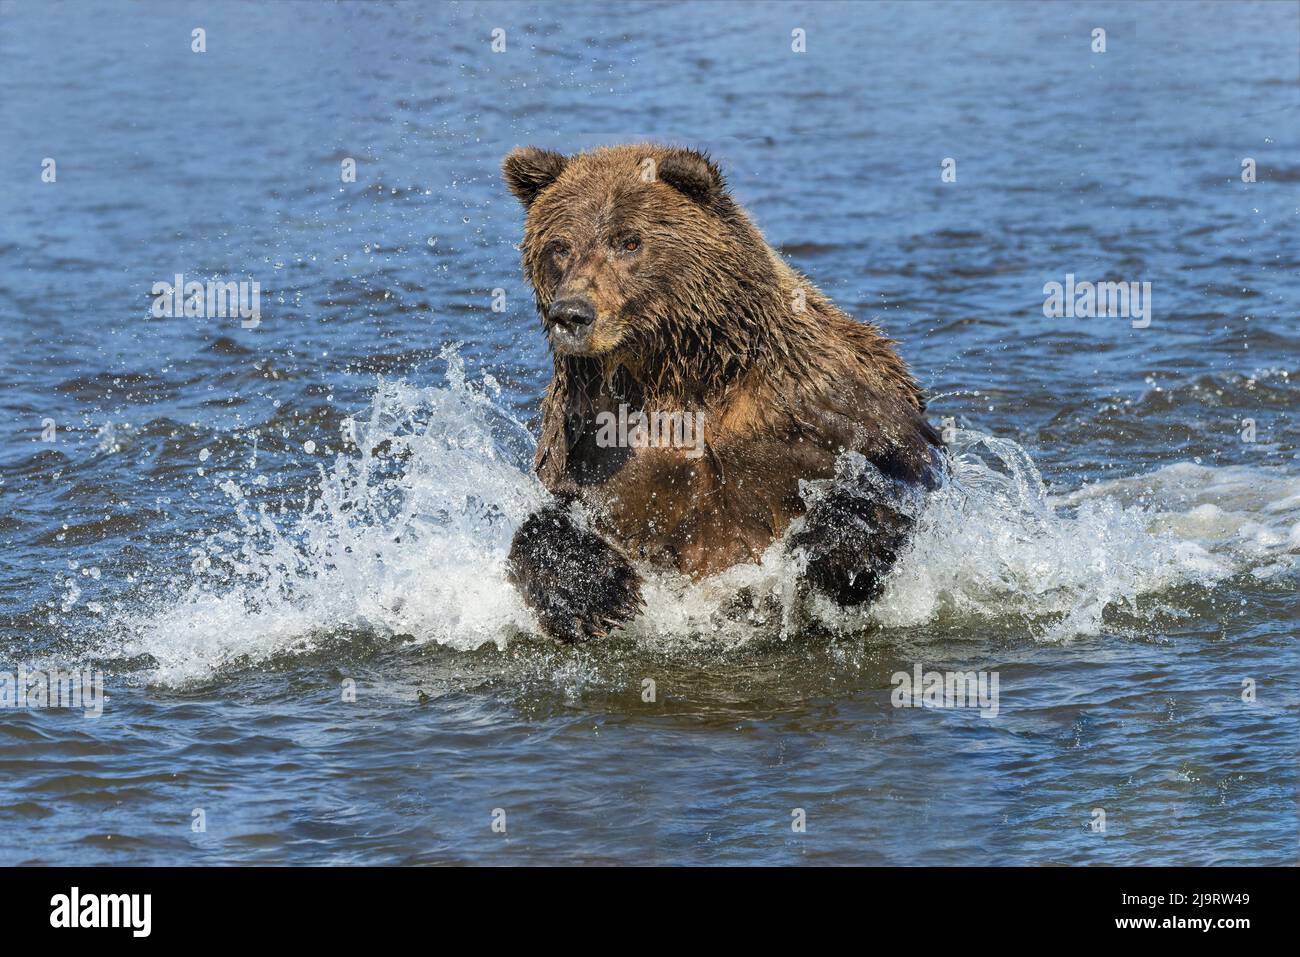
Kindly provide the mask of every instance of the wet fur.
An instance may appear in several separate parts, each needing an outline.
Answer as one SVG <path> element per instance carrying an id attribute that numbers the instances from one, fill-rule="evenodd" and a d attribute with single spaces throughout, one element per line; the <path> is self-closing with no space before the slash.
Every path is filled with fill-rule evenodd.
<path id="1" fill-rule="evenodd" d="M 554 376 L 543 400 L 542 432 L 534 464 L 542 481 L 561 503 L 577 501 L 587 508 L 595 533 L 553 522 L 522 527 L 511 555 L 512 573 L 547 634 L 572 641 L 627 619 L 637 607 L 639 580 L 608 553 L 702 577 L 758 557 L 806 512 L 799 481 L 831 478 L 843 451 L 859 452 L 888 478 L 905 486 L 928 482 L 941 440 L 924 418 L 923 394 L 890 340 L 876 326 L 849 318 L 771 248 L 729 193 L 717 167 L 700 153 L 671 147 L 638 144 L 567 157 L 535 149 L 517 149 L 504 161 L 505 180 L 528 209 L 522 257 L 543 317 L 558 291 L 579 288 L 596 304 L 598 318 L 591 334 L 597 355 L 554 355 Z M 858 491 L 821 497 L 789 543 L 807 559 L 807 583 L 845 605 L 872 600 L 907 536 L 911 519 L 883 496 Z M 601 448 L 596 445 L 596 416 L 623 403 L 635 410 L 703 412 L 706 455 L 692 460 L 675 448 Z M 548 254 L 556 236 L 617 235 L 639 235 L 652 255 L 631 269 L 588 242 L 560 269 Z M 620 569 L 613 579 L 581 567 L 574 552 L 580 541 Z M 577 571 L 567 579 L 544 567 L 538 555 L 564 555 Z M 656 163 L 657 177 L 647 183 L 640 174 L 647 156 Z"/>

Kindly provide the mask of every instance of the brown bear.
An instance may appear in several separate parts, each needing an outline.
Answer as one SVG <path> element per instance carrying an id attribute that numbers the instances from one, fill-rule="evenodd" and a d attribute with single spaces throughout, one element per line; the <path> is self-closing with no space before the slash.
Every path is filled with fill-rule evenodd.
<path id="1" fill-rule="evenodd" d="M 900 503 L 910 490 L 929 488 L 943 469 L 940 438 L 925 419 L 923 394 L 890 340 L 875 326 L 851 319 L 774 251 L 730 193 L 715 162 L 693 149 L 647 144 L 605 148 L 570 156 L 531 147 L 513 150 L 502 163 L 506 183 L 526 209 L 522 259 L 553 354 L 554 375 L 544 397 L 535 469 L 555 502 L 528 518 L 516 532 L 509 557 L 510 574 L 547 635 L 570 641 L 601 635 L 635 615 L 641 603 L 637 562 L 702 577 L 759 557 L 798 520 L 785 546 L 798 556 L 806 584 L 846 606 L 873 600 L 909 532 L 914 512 Z M 645 422 L 702 423 L 700 442 L 686 444 L 680 426 L 649 442 Z M 623 428 L 631 415 L 640 428 Z"/>

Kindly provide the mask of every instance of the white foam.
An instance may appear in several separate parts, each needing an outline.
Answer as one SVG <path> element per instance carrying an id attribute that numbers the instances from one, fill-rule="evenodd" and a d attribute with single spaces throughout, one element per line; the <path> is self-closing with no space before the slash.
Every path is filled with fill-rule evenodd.
<path id="1" fill-rule="evenodd" d="M 337 455 L 331 467 L 322 467 L 315 500 L 298 515 L 282 518 L 250 503 L 246 487 L 229 481 L 222 486 L 234 506 L 240 530 L 212 537 L 201 549 L 208 567 L 189 582 L 179 600 L 136 617 L 124 653 L 152 655 L 158 662 L 154 680 L 170 684 L 201 678 L 226 665 L 311 648 L 317 635 L 351 629 L 437 641 L 462 649 L 504 642 L 512 629 L 531 627 L 531 618 L 505 577 L 505 559 L 513 530 L 545 497 L 525 465 L 530 441 L 524 428 L 494 405 L 491 388 L 466 383 L 460 359 L 450 353 L 446 388 L 417 388 L 398 381 L 380 381 L 366 422 L 356 423 L 359 451 Z M 509 442 L 523 446 L 523 454 L 507 452 Z"/>
<path id="2" fill-rule="evenodd" d="M 133 617 L 122 654 L 151 656 L 158 662 L 152 680 L 171 685 L 203 678 L 215 671 L 313 647 L 321 636 L 357 630 L 468 649 L 490 642 L 501 646 L 534 623 L 505 576 L 505 559 L 514 529 L 546 496 L 529 469 L 531 441 L 523 427 L 495 404 L 492 383 L 469 384 L 457 355 L 449 352 L 447 384 L 429 389 L 381 379 L 356 449 L 322 468 L 315 497 L 299 514 L 273 515 L 253 504 L 246 484 L 226 483 L 239 528 L 204 541 L 179 597 Z M 1211 586 L 1238 572 L 1258 570 L 1265 578 L 1294 570 L 1300 542 L 1300 479 L 1258 469 L 1173 465 L 1145 475 L 1091 484 L 1062 496 L 1050 496 L 1028 454 L 1012 441 L 960 430 L 953 441 L 953 479 L 931 497 L 880 601 L 868 609 L 841 610 L 820 599 L 796 601 L 797 570 L 776 542 L 760 565 L 739 566 L 702 583 L 651 573 L 645 586 L 646 611 L 629 629 L 635 641 L 664 651 L 706 643 L 736 645 L 761 636 L 794 640 L 810 618 L 836 628 L 916 626 L 945 619 L 1021 620 L 1043 641 L 1097 632 L 1108 612 L 1121 608 L 1136 614 L 1140 597 L 1179 585 Z"/>

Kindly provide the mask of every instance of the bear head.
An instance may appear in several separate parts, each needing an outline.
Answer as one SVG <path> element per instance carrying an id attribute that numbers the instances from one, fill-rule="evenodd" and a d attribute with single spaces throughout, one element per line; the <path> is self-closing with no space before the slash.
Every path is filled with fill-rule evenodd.
<path id="1" fill-rule="evenodd" d="M 605 148 L 569 156 L 533 147 L 516 148 L 503 160 L 504 181 L 527 210 L 522 250 L 524 267 L 552 348 L 561 357 L 595 357 L 649 370 L 667 357 L 749 351 L 751 336 L 744 333 L 745 319 L 761 312 L 756 299 L 780 300 L 773 254 L 742 210 L 731 198 L 720 170 L 706 154 L 679 147 L 644 144 Z"/>

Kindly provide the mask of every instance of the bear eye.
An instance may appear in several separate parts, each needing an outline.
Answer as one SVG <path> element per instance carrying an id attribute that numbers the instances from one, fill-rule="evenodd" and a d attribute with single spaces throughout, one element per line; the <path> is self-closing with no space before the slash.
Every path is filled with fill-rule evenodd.
<path id="1" fill-rule="evenodd" d="M 567 257 L 570 252 L 570 247 L 565 243 L 561 241 L 553 241 L 549 246 L 549 251 L 551 255 L 557 259 Z"/>
<path id="2" fill-rule="evenodd" d="M 620 250 L 624 252 L 631 253 L 638 251 L 641 246 L 641 242 L 639 238 L 635 237 L 626 237 L 620 241 L 619 246 Z"/>

